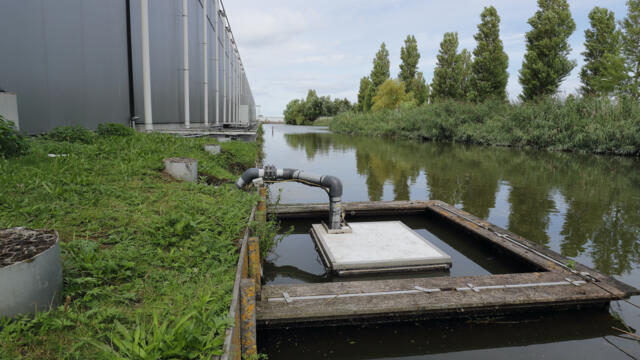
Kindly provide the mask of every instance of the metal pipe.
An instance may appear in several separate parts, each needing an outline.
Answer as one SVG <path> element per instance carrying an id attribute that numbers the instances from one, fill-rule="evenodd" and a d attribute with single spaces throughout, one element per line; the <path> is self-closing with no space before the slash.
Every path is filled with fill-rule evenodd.
<path id="1" fill-rule="evenodd" d="M 188 0 L 182 0 L 183 34 L 183 46 L 184 84 L 184 124 L 186 128 L 190 127 L 190 115 L 189 86 L 189 48 L 188 43 L 189 39 L 188 32 Z"/>
<path id="2" fill-rule="evenodd" d="M 208 94 L 208 31 L 207 6 L 208 0 L 202 0 L 202 9 L 203 43 L 203 75 L 204 79 L 203 86 L 203 112 L 204 124 L 207 125 L 209 124 L 208 111 L 208 101 L 209 103 Z"/>
<path id="3" fill-rule="evenodd" d="M 150 61 L 149 38 L 148 2 L 148 0 L 141 0 L 141 41 L 143 84 L 145 128 L 149 131 L 152 127 L 153 122 L 152 119 L 151 87 L 150 78 Z"/>
<path id="4" fill-rule="evenodd" d="M 321 187 L 327 189 L 330 198 L 329 229 L 341 229 L 342 217 L 341 198 L 343 190 L 342 183 L 337 177 L 329 175 L 318 175 L 307 173 L 297 169 L 278 169 L 273 166 L 265 166 L 263 169 L 251 168 L 245 171 L 236 182 L 236 186 L 241 190 L 246 184 L 250 184 L 255 179 L 262 178 L 268 182 L 273 182 L 290 180 L 309 185 Z"/>
<path id="5" fill-rule="evenodd" d="M 214 19 L 215 45 L 214 53 L 215 63 L 215 121 L 216 125 L 219 124 L 219 116 L 220 112 L 219 103 L 220 105 L 219 98 L 219 39 L 219 7 L 218 0 L 213 0 L 214 4 Z"/>
<path id="6" fill-rule="evenodd" d="M 225 26 L 222 39 L 223 41 L 223 99 L 223 117 L 222 119 L 223 123 L 228 123 L 227 115 L 228 111 L 227 102 L 227 90 L 228 86 L 227 71 L 228 73 L 227 58 L 226 60 L 228 48 L 227 47 L 227 32 Z"/>

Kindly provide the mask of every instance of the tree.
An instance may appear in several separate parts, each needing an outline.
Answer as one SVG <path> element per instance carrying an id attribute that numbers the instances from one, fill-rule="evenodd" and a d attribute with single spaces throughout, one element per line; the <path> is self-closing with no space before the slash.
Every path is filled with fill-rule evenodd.
<path id="1" fill-rule="evenodd" d="M 482 102 L 489 98 L 493 98 L 502 100 L 506 100 L 506 88 L 509 76 L 507 71 L 508 65 L 508 56 L 504 51 L 503 44 L 500 38 L 500 18 L 495 7 L 485 7 L 481 15 L 481 22 L 478 26 L 478 32 L 473 36 L 477 43 L 476 47 L 473 51 L 474 60 L 472 65 L 471 96 L 471 100 Z"/>
<path id="2" fill-rule="evenodd" d="M 388 79 L 390 78 L 390 68 L 389 53 L 384 42 L 383 42 L 373 61 L 373 68 L 370 75 L 370 79 L 372 83 L 374 92 L 373 94 L 375 95 L 375 91 Z"/>
<path id="3" fill-rule="evenodd" d="M 404 45 L 401 49 L 401 58 L 400 71 L 398 76 L 400 80 L 404 82 L 407 92 L 410 92 L 414 90 L 413 86 L 416 85 L 414 81 L 416 77 L 417 67 L 420 57 L 417 45 L 417 41 L 413 35 L 408 35 L 404 42 Z"/>
<path id="4" fill-rule="evenodd" d="M 458 75 L 458 94 L 453 98 L 460 100 L 464 100 L 469 98 L 471 92 L 472 80 L 473 76 L 472 67 L 472 63 L 471 53 L 467 49 L 463 49 L 461 53 L 457 55 L 456 60 L 455 70 Z"/>
<path id="5" fill-rule="evenodd" d="M 304 102 L 299 99 L 294 99 L 288 103 L 283 113 L 284 115 L 284 119 L 287 124 L 297 125 L 301 125 L 305 122 L 304 111 Z"/>
<path id="6" fill-rule="evenodd" d="M 361 78 L 360 83 L 358 95 L 358 102 L 356 108 L 359 111 L 368 111 L 370 108 L 367 103 L 366 100 L 369 88 L 373 85 L 372 84 L 369 77 L 365 77 Z"/>
<path id="7" fill-rule="evenodd" d="M 457 53 L 458 43 L 458 33 L 446 32 L 444 36 L 443 40 L 440 44 L 440 48 L 437 57 L 437 63 L 434 71 L 434 75 L 431 87 L 431 96 L 434 100 L 450 98 L 458 98 L 460 91 L 460 74 L 456 68 L 456 64 L 459 62 L 460 58 Z"/>
<path id="8" fill-rule="evenodd" d="M 303 114 L 306 121 L 311 122 L 313 121 L 323 114 L 323 104 L 321 99 L 317 95 L 315 90 L 309 89 L 306 99 L 303 104 L 304 104 Z"/>
<path id="9" fill-rule="evenodd" d="M 408 100 L 409 98 L 406 92 L 404 84 L 402 81 L 395 79 L 387 79 L 379 88 L 376 95 L 374 96 L 372 110 L 377 111 L 385 109 L 395 109 L 402 103 Z"/>
<path id="10" fill-rule="evenodd" d="M 614 13 L 604 8 L 595 7 L 589 14 L 591 28 L 585 31 L 585 50 L 582 54 L 585 60 L 585 64 L 581 70 L 580 75 L 582 83 L 581 91 L 583 95 L 608 95 L 616 90 L 620 90 L 622 83 L 626 77 L 624 59 L 621 54 L 622 44 L 622 32 L 616 28 L 616 25 Z"/>
<path id="11" fill-rule="evenodd" d="M 628 77 L 627 76 L 625 87 L 626 92 L 637 100 L 640 99 L 640 0 L 627 0 L 627 6 L 628 12 L 626 17 L 621 23 L 623 31 L 623 49 Z"/>
<path id="12" fill-rule="evenodd" d="M 570 12 L 567 0 L 538 0 L 538 11 L 527 22 L 532 28 L 526 35 L 526 52 L 520 73 L 519 80 L 523 87 L 523 93 L 520 97 L 524 100 L 530 100 L 540 97 L 554 95 L 557 91 L 561 83 L 570 73 L 576 65 L 575 61 L 568 59 L 571 48 L 568 42 L 568 38 L 575 30 L 576 26 Z"/>
<path id="13" fill-rule="evenodd" d="M 417 105 L 421 105 L 427 102 L 429 97 L 429 86 L 426 81 L 422 72 L 417 72 L 416 79 L 413 80 L 414 83 L 413 88 L 413 97 L 416 101 Z"/>

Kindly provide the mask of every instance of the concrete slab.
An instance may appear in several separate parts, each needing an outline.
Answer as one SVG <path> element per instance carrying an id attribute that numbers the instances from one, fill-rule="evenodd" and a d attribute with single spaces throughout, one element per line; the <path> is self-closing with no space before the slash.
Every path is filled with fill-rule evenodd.
<path id="1" fill-rule="evenodd" d="M 450 268 L 452 259 L 446 254 L 400 221 L 387 221 L 385 222 L 357 222 L 349 223 L 353 232 L 341 234 L 329 234 L 322 224 L 312 224 L 312 235 L 328 266 L 333 270 L 338 272 L 355 271 L 368 271 L 383 272 L 388 269 L 399 270 L 406 270 L 426 268 Z"/>

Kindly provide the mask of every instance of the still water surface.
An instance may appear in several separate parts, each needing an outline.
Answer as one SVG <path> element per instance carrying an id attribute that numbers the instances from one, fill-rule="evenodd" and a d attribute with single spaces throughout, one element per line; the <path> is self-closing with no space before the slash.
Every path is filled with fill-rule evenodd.
<path id="1" fill-rule="evenodd" d="M 530 151 L 501 148 L 377 139 L 332 134 L 321 128 L 265 125 L 265 163 L 340 177 L 344 186 L 343 201 L 406 200 L 438 199 L 449 203 L 634 286 L 640 288 L 640 160 L 633 158 Z M 640 343 L 622 337 L 611 327 L 624 327 L 621 320 L 634 331 L 640 328 L 640 311 L 623 302 L 614 302 L 609 310 L 542 314 L 494 319 L 449 321 L 269 331 L 259 333 L 260 351 L 269 355 L 270 359 L 386 359 L 491 359 L 502 358 L 623 359 L 640 358 Z M 284 240 L 269 258 L 265 267 L 267 281 L 277 283 L 332 281 L 324 272 L 303 223 L 283 224 L 296 226 L 294 233 Z M 431 241 L 446 240 L 438 244 L 455 258 L 452 276 L 506 272 L 507 265 L 478 249 L 474 250 L 452 244 L 456 236 L 437 231 L 437 227 L 414 220 L 411 226 Z M 269 192 L 283 203 L 327 202 L 326 192 L 294 183 L 271 185 Z M 630 300 L 640 304 L 640 296 Z"/>

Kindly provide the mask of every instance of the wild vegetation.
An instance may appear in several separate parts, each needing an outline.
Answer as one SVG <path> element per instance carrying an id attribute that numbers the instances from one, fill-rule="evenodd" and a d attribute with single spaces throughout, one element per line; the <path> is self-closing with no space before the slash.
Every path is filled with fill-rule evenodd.
<path id="1" fill-rule="evenodd" d="M 640 155 L 640 103 L 630 98 L 611 100 L 607 98 L 570 98 L 566 100 L 549 98 L 535 103 L 512 104 L 497 100 L 476 104 L 462 101 L 446 100 L 420 106 L 366 113 L 346 113 L 336 116 L 329 126 L 336 133 L 384 137 L 398 137 L 425 140 L 462 142 L 489 145 L 498 145 L 568 151 L 578 151 L 632 155 Z"/>
<path id="2" fill-rule="evenodd" d="M 212 139 L 183 138 L 166 135 L 134 133 L 117 126 L 103 126 L 97 134 L 78 128 L 62 128 L 45 137 L 26 139 L 31 150 L 23 156 L 0 160 L 0 228 L 21 227 L 57 229 L 61 238 L 64 280 L 64 303 L 54 310 L 12 320 L 0 318 L 0 358 L 113 359 L 208 358 L 220 353 L 225 329 L 230 323 L 226 318 L 237 261 L 237 241 L 247 224 L 251 209 L 257 201 L 257 195 L 236 190 L 231 183 L 242 170 L 255 164 L 257 149 L 256 143 L 223 142 L 221 155 L 211 156 L 203 151 L 202 145 Z M 162 159 L 176 156 L 198 158 L 200 171 L 204 176 L 197 184 L 176 181 L 162 173 Z M 255 229 L 266 242 L 272 241 L 276 227 L 272 224 L 254 224 Z M 206 185 L 214 177 L 221 186 Z M 62 157 L 49 157 L 48 154 L 68 154 Z"/>
<path id="3" fill-rule="evenodd" d="M 25 153 L 28 149 L 28 144 L 23 136 L 17 131 L 13 122 L 6 120 L 0 115 L 0 158 L 17 156 Z"/>

